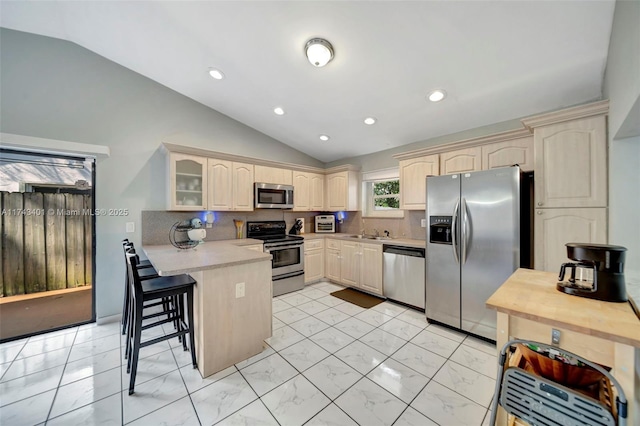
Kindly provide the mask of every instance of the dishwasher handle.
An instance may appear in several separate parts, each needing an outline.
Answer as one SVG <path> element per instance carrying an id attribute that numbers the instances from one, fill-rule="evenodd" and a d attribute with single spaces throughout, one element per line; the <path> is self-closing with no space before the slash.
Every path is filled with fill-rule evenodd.
<path id="1" fill-rule="evenodd" d="M 398 255 L 414 257 L 425 258 L 425 249 L 423 248 L 409 247 L 389 245 L 383 245 L 383 253 L 395 254 Z"/>

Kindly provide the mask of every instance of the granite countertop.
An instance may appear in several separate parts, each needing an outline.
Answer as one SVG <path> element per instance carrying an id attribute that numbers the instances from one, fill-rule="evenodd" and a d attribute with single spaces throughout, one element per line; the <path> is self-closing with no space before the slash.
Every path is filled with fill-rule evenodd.
<path id="1" fill-rule="evenodd" d="M 378 244 L 382 244 L 404 246 L 421 248 L 425 248 L 426 244 L 425 240 L 403 238 L 379 239 L 381 240 L 373 239 L 359 239 L 350 237 L 355 234 L 343 233 L 304 233 L 306 234 L 299 234 L 306 239 L 313 239 L 326 238 L 352 240 L 365 243 Z"/>
<path id="2" fill-rule="evenodd" d="M 237 265 L 271 260 L 271 254 L 247 249 L 242 247 L 243 245 L 262 244 L 262 241 L 253 239 L 240 239 L 236 240 L 210 241 L 203 243 L 194 249 L 180 250 L 171 245 L 147 245 L 142 247 L 144 252 L 160 276 L 166 276 Z"/>

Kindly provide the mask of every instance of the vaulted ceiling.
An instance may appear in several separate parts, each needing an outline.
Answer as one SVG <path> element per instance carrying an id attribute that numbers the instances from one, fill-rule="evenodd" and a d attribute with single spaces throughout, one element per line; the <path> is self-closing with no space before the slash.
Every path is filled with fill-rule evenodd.
<path id="1" fill-rule="evenodd" d="M 446 134 L 598 99 L 601 93 L 615 4 L 613 0 L 597 1 L 149 1 L 1 1 L 0 26 L 68 40 L 82 46 L 235 119 L 324 162 L 375 152 Z M 319 36 L 333 43 L 335 57 L 326 67 L 316 68 L 308 62 L 303 51 L 307 40 Z M 436 104 L 425 99 L 433 89 L 445 89 L 447 97 Z M 207 73 L 211 67 L 221 70 L 226 78 L 216 81 Z M 365 117 L 376 117 L 374 126 L 362 123 Z M 273 109 L 282 106 L 286 114 L 275 115 Z M 325 143 L 319 139 L 321 134 L 331 136 Z"/>

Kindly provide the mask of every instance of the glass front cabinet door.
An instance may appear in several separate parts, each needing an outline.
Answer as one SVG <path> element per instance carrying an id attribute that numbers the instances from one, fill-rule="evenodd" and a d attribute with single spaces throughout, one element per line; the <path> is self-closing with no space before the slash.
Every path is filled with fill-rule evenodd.
<path id="1" fill-rule="evenodd" d="M 207 195 L 207 159 L 202 157 L 177 153 L 170 153 L 168 159 L 169 176 L 170 180 L 169 185 L 169 204 L 168 208 L 171 210 L 205 210 L 207 206 L 206 193 Z"/>

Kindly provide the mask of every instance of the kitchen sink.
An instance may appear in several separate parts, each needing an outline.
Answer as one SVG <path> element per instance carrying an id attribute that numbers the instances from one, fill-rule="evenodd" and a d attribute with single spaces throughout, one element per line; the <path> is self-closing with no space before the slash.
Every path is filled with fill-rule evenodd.
<path id="1" fill-rule="evenodd" d="M 349 238 L 365 239 L 374 240 L 389 240 L 393 239 L 391 237 L 387 237 L 368 235 L 350 235 Z"/>

